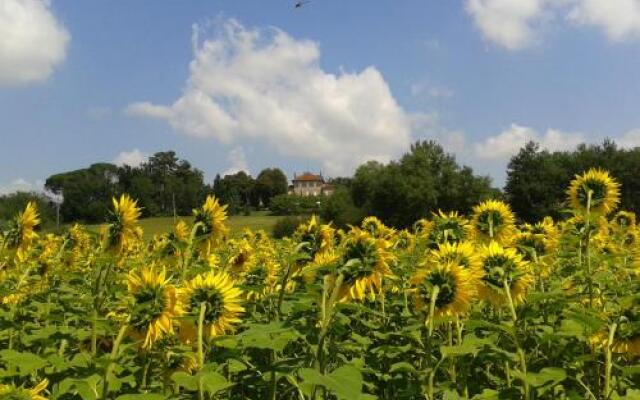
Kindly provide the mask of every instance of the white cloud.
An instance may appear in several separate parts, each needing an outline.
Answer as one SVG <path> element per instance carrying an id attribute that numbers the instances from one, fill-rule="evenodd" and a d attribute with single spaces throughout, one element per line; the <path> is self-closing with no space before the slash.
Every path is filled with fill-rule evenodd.
<path id="1" fill-rule="evenodd" d="M 640 128 L 638 128 L 627 132 L 622 136 L 618 139 L 613 140 L 622 147 L 627 148 L 631 148 L 640 147 Z"/>
<path id="2" fill-rule="evenodd" d="M 6 184 L 0 186 L 0 195 L 4 195 L 13 193 L 18 192 L 42 192 L 44 189 L 44 183 L 42 180 L 30 181 L 22 178 L 18 178 Z"/>
<path id="3" fill-rule="evenodd" d="M 542 148 L 552 151 L 557 151 L 574 149 L 579 144 L 585 142 L 585 136 L 580 133 L 569 133 L 554 129 L 549 129 L 542 135 L 530 127 L 523 126 L 516 124 L 511 124 L 510 127 L 497 135 L 489 137 L 484 141 L 475 144 L 475 156 L 482 160 L 502 162 L 507 160 L 518 152 L 527 142 L 532 141 L 539 143 Z"/>
<path id="4" fill-rule="evenodd" d="M 569 14 L 569 19 L 578 24 L 594 26 L 602 29 L 610 40 L 617 41 L 632 37 L 640 38 L 640 1 L 636 0 L 579 0 Z"/>
<path id="5" fill-rule="evenodd" d="M 0 5 L 0 86 L 17 86 L 45 80 L 51 75 L 56 67 L 63 62 L 66 56 L 70 35 L 63 25 L 56 19 L 51 10 L 49 0 L 1 0 Z"/>
<path id="6" fill-rule="evenodd" d="M 248 174 L 250 174 L 250 170 L 248 164 L 245 153 L 242 147 L 236 147 L 229 152 L 228 159 L 230 166 L 227 170 L 222 173 L 222 176 L 235 174 L 238 172 L 243 171 Z"/>
<path id="7" fill-rule="evenodd" d="M 536 25 L 543 15 L 545 3 L 549 3 L 549 0 L 466 0 L 466 10 L 471 16 L 485 38 L 500 45 L 509 50 L 517 50 L 529 46 L 536 41 Z"/>
<path id="8" fill-rule="evenodd" d="M 133 167 L 137 167 L 148 159 L 148 155 L 144 153 L 138 149 L 135 149 L 131 151 L 123 151 L 119 153 L 117 157 L 113 161 L 113 163 L 120 166 L 128 165 Z"/>
<path id="9" fill-rule="evenodd" d="M 577 26 L 591 26 L 602 30 L 611 41 L 618 41 L 629 38 L 640 39 L 640 1 L 636 0 L 466 0 L 466 10 L 484 37 L 488 40 L 509 50 L 519 50 L 530 46 L 539 40 L 541 27 L 545 21 L 557 16 L 561 16 L 560 21 L 566 20 Z"/>
<path id="10" fill-rule="evenodd" d="M 182 96 L 169 106 L 156 105 L 148 102 L 133 103 L 126 111 L 132 115 L 153 117 L 167 120 L 175 130 L 190 135 L 205 138 L 213 138 L 227 144 L 237 143 L 242 139 L 258 140 L 281 154 L 319 161 L 329 174 L 350 173 L 355 166 L 368 159 L 387 160 L 407 149 L 411 141 L 410 117 L 396 102 L 387 83 L 376 68 L 370 67 L 358 72 L 341 71 L 337 74 L 328 73 L 320 67 L 320 49 L 317 43 L 307 40 L 299 40 L 278 29 L 260 30 L 246 28 L 233 19 L 222 24 L 214 37 L 200 41 L 203 31 L 199 26 L 194 27 L 194 58 L 190 65 L 190 76 Z"/>

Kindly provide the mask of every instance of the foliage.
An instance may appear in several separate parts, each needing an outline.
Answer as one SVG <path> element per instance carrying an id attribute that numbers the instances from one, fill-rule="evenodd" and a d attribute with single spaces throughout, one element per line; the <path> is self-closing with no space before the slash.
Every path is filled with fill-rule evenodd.
<path id="1" fill-rule="evenodd" d="M 288 183 L 286 175 L 279 168 L 268 168 L 261 171 L 256 178 L 252 196 L 254 199 L 258 199 L 258 206 L 261 202 L 266 207 L 270 206 L 271 199 L 275 196 L 287 193 L 288 187 Z"/>
<path id="2" fill-rule="evenodd" d="M 119 193 L 118 184 L 118 166 L 106 163 L 93 164 L 87 168 L 54 175 L 46 179 L 45 188 L 52 192 L 64 195 L 64 200 L 60 209 L 62 221 L 83 221 L 88 223 L 104 221 L 107 216 L 112 197 Z"/>
<path id="3" fill-rule="evenodd" d="M 352 184 L 352 194 L 355 205 L 362 208 L 365 215 L 374 215 L 386 223 L 398 228 L 409 227 L 415 221 L 440 209 L 446 211 L 457 210 L 463 212 L 470 212 L 472 206 L 481 200 L 490 197 L 495 197 L 496 191 L 490 187 L 490 178 L 475 176 L 471 168 L 458 166 L 453 155 L 445 153 L 441 146 L 432 141 L 427 142 L 418 142 L 411 146 L 411 150 L 398 161 L 393 161 L 386 165 L 373 161 L 368 162 L 357 169 Z"/>
<path id="4" fill-rule="evenodd" d="M 319 214 L 324 221 L 330 221 L 335 227 L 342 228 L 346 228 L 350 225 L 358 225 L 364 217 L 361 210 L 354 205 L 350 192 L 346 187 L 341 186 L 337 186 L 335 192 L 330 196 L 323 198 Z"/>
<path id="5" fill-rule="evenodd" d="M 308 215 L 318 211 L 320 206 L 325 199 L 323 196 L 303 196 L 292 194 L 284 194 L 275 196 L 271 201 L 270 208 L 271 213 L 275 215 L 285 216 L 288 215 Z"/>
<path id="6" fill-rule="evenodd" d="M 636 213 L 640 212 L 640 204 L 638 200 L 640 193 L 640 180 L 636 171 L 640 170 L 640 148 L 626 149 L 617 147 L 613 141 L 605 141 L 599 145 L 580 145 L 573 151 L 561 151 L 551 152 L 541 149 L 539 145 L 533 142 L 527 143 L 510 161 L 508 166 L 505 193 L 507 199 L 520 218 L 530 222 L 541 220 L 544 216 L 561 217 L 566 206 L 564 193 L 566 183 L 583 170 L 595 167 L 601 167 L 607 169 L 618 179 L 622 186 L 621 199 L 621 207 Z"/>
<path id="7" fill-rule="evenodd" d="M 0 231 L 7 226 L 9 220 L 13 218 L 18 212 L 24 209 L 29 202 L 34 202 L 40 211 L 41 218 L 43 227 L 48 228 L 55 227 L 56 221 L 56 210 L 49 200 L 43 194 L 23 192 L 17 192 L 0 196 Z"/>
<path id="8" fill-rule="evenodd" d="M 603 171 L 590 171 L 564 184 L 575 207 L 567 220 L 517 225 L 508 204 L 487 200 L 473 207 L 472 215 L 441 211 L 416 222 L 411 229 L 397 231 L 374 217 L 365 218 L 360 225 L 342 231 L 313 217 L 304 221 L 289 238 L 274 240 L 261 231 L 248 231 L 236 238 L 227 237 L 225 207 L 210 197 L 195 213 L 194 223 L 183 221 L 145 242 L 138 221 L 140 206 L 126 195 L 114 200 L 106 230 L 93 234 L 77 224 L 61 235 L 36 233 L 39 217 L 33 202 L 18 213 L 0 240 L 0 397 L 27 399 L 232 399 L 312 400 L 521 399 L 527 400 L 634 399 L 639 396 L 640 319 L 638 231 L 635 214 L 615 209 L 620 200 L 616 178 Z"/>
<path id="9" fill-rule="evenodd" d="M 304 222 L 306 218 L 299 216 L 285 216 L 278 219 L 272 228 L 271 233 L 272 237 L 276 239 L 280 239 L 292 236 L 295 232 L 298 226 Z"/>

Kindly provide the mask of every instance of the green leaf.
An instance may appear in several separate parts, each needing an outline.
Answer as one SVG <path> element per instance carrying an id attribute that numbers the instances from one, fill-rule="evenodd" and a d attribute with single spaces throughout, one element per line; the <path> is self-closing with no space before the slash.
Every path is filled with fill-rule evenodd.
<path id="1" fill-rule="evenodd" d="M 36 355 L 31 353 L 23 353 L 12 350 L 2 350 L 0 353 L 0 358 L 9 371 L 19 371 L 20 375 L 24 376 L 29 374 L 48 365 L 47 361 Z"/>
<path id="2" fill-rule="evenodd" d="M 152 393 L 147 393 L 149 394 L 130 394 L 122 395 L 117 397 L 116 400 L 163 400 L 166 398 L 164 395 Z"/>
<path id="3" fill-rule="evenodd" d="M 564 369 L 551 367 L 552 368 L 545 368 L 541 369 L 538 373 L 531 372 L 527 372 L 526 376 L 522 372 L 518 371 L 514 371 L 514 375 L 522 380 L 526 380 L 528 384 L 534 387 L 539 387 L 547 385 L 553 386 L 566 379 L 566 373 Z"/>
<path id="4" fill-rule="evenodd" d="M 247 330 L 238 335 L 238 338 L 243 346 L 247 347 L 265 349 L 269 349 L 277 351 L 281 351 L 291 342 L 299 338 L 300 334 L 292 328 L 288 327 L 284 327 L 284 324 L 280 322 L 273 322 L 269 324 L 257 324 L 252 326 Z"/>
<path id="5" fill-rule="evenodd" d="M 317 370 L 306 368 L 299 370 L 299 375 L 306 383 L 325 387 L 328 390 L 332 392 L 341 400 L 362 400 L 371 398 L 371 396 L 362 393 L 363 380 L 360 371 L 351 365 L 346 365 L 338 368 L 328 375 L 322 375 Z"/>
<path id="6" fill-rule="evenodd" d="M 196 375 L 196 379 L 202 382 L 203 387 L 205 391 L 211 394 L 214 394 L 231 386 L 234 384 L 228 382 L 223 376 L 216 372 L 203 370 Z"/>
<path id="7" fill-rule="evenodd" d="M 196 377 L 189 374 L 183 371 L 178 371 L 171 375 L 171 380 L 176 383 L 180 387 L 182 387 L 188 390 L 193 391 L 198 390 L 198 381 Z"/>

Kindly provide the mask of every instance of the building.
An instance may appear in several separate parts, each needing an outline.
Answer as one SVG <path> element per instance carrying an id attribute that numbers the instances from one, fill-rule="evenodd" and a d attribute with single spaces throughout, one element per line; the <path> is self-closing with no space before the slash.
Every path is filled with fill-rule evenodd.
<path id="1" fill-rule="evenodd" d="M 309 172 L 298 175 L 294 174 L 293 183 L 290 189 L 290 193 L 302 196 L 309 196 L 332 195 L 334 191 L 334 187 L 330 184 L 326 183 L 322 175 L 316 175 Z"/>

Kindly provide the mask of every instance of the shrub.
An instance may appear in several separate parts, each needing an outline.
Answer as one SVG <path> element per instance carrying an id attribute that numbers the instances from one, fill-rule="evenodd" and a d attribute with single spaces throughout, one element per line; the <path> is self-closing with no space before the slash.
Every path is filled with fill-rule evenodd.
<path id="1" fill-rule="evenodd" d="M 293 235 L 293 234 L 298 226 L 303 223 L 306 222 L 307 218 L 298 216 L 297 217 L 291 216 L 287 216 L 277 220 L 272 229 L 272 235 L 275 239 L 279 239 Z"/>

